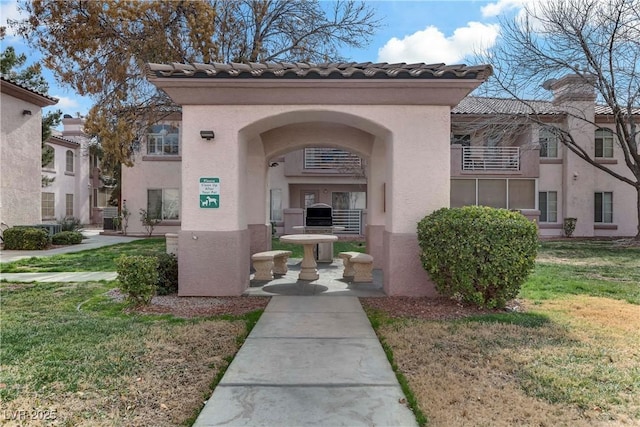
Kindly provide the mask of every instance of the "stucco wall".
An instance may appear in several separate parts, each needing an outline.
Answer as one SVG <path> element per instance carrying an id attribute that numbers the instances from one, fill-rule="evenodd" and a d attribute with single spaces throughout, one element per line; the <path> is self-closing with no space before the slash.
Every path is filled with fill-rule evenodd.
<path id="1" fill-rule="evenodd" d="M 24 224 L 40 224 L 41 200 L 41 109 L 33 104 L 26 102 L 3 93 L 1 99 L 0 118 L 1 116 L 0 156 L 0 220 L 10 226 Z M 23 115 L 23 110 L 30 110 L 32 115 Z"/>

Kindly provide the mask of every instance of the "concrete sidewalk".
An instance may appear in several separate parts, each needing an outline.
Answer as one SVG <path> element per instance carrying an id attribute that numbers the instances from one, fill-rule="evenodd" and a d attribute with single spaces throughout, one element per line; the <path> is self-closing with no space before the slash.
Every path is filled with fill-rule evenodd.
<path id="1" fill-rule="evenodd" d="M 416 426 L 415 416 L 404 403 L 404 396 L 383 350 L 357 298 L 353 296 L 342 296 L 318 298 L 306 296 L 274 296 L 257 324 L 239 351 L 194 424 L 198 427 L 213 426 Z"/>
<path id="2" fill-rule="evenodd" d="M 87 282 L 100 281 L 104 280 L 109 281 L 115 280 L 117 276 L 117 272 L 54 272 L 32 273 L 4 273 L 0 272 L 0 280 L 5 280 L 12 283 L 21 282 L 47 282 L 51 283 L 56 282 Z"/>

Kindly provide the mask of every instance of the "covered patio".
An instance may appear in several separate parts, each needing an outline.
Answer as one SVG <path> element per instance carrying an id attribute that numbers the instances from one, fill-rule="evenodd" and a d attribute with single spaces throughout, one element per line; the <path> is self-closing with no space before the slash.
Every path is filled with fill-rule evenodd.
<path id="1" fill-rule="evenodd" d="M 180 296 L 241 295 L 250 288 L 250 254 L 271 249 L 267 171 L 270 159 L 294 149 L 316 146 L 326 146 L 346 149 L 367 159 L 367 253 L 374 257 L 374 268 L 382 272 L 382 289 L 386 295 L 435 295 L 435 289 L 419 260 L 415 225 L 424 215 L 449 204 L 450 176 L 450 109 L 490 76 L 491 66 L 355 63 L 333 64 L 271 63 L 262 64 L 148 64 L 148 79 L 182 106 L 183 122 L 182 145 L 182 222 L 179 236 Z M 217 183 L 216 206 L 201 206 L 203 179 Z"/>

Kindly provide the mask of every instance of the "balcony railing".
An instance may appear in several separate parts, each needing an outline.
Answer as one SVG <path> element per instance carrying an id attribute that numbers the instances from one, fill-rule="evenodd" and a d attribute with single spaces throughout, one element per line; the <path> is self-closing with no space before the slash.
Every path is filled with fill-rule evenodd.
<path id="1" fill-rule="evenodd" d="M 515 171 L 520 170 L 520 151 L 519 147 L 480 147 L 468 146 L 463 148 L 462 163 L 462 169 L 468 171 Z"/>
<path id="2" fill-rule="evenodd" d="M 304 169 L 320 170 L 323 169 L 350 170 L 360 168 L 362 163 L 362 159 L 356 155 L 350 152 L 344 150 L 332 148 L 306 148 L 304 151 Z"/>
<path id="3" fill-rule="evenodd" d="M 338 227 L 344 227 L 344 230 L 334 231 L 337 234 L 355 234 L 362 235 L 362 210 L 357 209 L 347 210 L 341 210 L 333 209 L 332 213 L 333 217 L 333 226 Z"/>

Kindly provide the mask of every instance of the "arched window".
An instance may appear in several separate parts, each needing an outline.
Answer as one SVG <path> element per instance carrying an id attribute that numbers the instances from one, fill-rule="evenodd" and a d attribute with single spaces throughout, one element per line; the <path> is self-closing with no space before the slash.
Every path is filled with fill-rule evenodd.
<path id="1" fill-rule="evenodd" d="M 600 128 L 595 131 L 595 158 L 613 158 L 613 151 L 614 137 L 613 132 L 609 129 L 604 128 Z"/>
<path id="2" fill-rule="evenodd" d="M 55 151 L 53 147 L 49 145 L 45 145 L 43 148 L 42 155 L 42 167 L 45 169 L 55 169 Z"/>
<path id="3" fill-rule="evenodd" d="M 73 151 L 67 149 L 66 154 L 66 172 L 73 173 L 74 171 L 74 155 Z"/>

